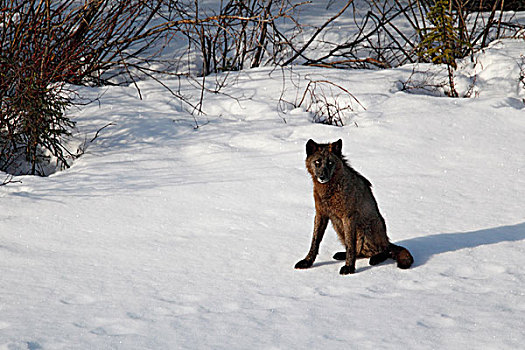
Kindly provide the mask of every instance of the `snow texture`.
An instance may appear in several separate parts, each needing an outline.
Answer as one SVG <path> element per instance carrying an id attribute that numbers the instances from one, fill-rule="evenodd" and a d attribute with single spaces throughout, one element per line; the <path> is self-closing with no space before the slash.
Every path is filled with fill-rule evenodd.
<path id="1" fill-rule="evenodd" d="M 400 91 L 400 82 L 410 77 L 413 66 L 377 71 L 346 71 L 300 67 L 281 69 L 262 68 L 230 74 L 231 83 L 222 94 L 205 94 L 206 116 L 198 117 L 199 129 L 177 101 L 153 81 L 140 82 L 141 101 L 134 86 L 84 89 L 86 94 L 102 95 L 101 100 L 71 115 L 78 121 L 78 139 L 86 138 L 86 153 L 68 169 L 46 178 L 16 177 L 23 182 L 0 187 L 0 349 L 416 349 L 518 349 L 523 347 L 525 311 L 525 137 L 524 90 L 519 83 L 521 55 L 525 54 L 523 39 L 499 40 L 478 56 L 477 72 L 463 70 L 463 75 L 477 74 L 475 98 L 453 99 Z M 339 276 L 341 263 L 330 258 L 342 248 L 331 226 L 328 230 L 313 268 L 294 271 L 294 264 L 306 255 L 310 243 L 314 212 L 311 181 L 304 167 L 304 146 L 309 137 L 319 142 L 343 140 L 343 152 L 355 168 L 370 180 L 392 241 L 409 248 L 416 261 L 410 270 L 399 270 L 391 260 L 374 267 L 359 259 L 355 275 Z M 309 79 L 327 79 L 348 89 L 360 102 L 341 128 L 313 123 L 306 109 L 295 107 Z M 181 90 L 196 102 L 200 92 L 183 83 Z M 97 130 L 112 122 L 91 142 Z"/>

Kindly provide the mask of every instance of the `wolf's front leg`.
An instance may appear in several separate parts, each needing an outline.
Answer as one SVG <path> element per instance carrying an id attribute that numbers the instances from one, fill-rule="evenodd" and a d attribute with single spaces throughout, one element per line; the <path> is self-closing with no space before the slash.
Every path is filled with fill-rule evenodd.
<path id="1" fill-rule="evenodd" d="M 354 214 L 349 217 L 343 219 L 344 230 L 345 234 L 346 256 L 346 263 L 340 270 L 340 274 L 343 275 L 351 274 L 355 272 L 356 254 L 356 243 L 357 238 L 356 227 L 356 221 L 357 214 Z"/>
<path id="2" fill-rule="evenodd" d="M 320 243 L 324 235 L 328 222 L 328 217 L 323 216 L 316 212 L 314 223 L 314 228 L 312 240 L 310 249 L 305 259 L 298 262 L 295 266 L 296 269 L 304 269 L 308 268 L 312 266 L 315 260 L 319 250 Z"/>

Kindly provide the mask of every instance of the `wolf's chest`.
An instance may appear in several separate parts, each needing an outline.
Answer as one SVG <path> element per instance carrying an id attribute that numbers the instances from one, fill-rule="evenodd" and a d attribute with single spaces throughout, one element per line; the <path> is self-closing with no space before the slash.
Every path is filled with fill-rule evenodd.
<path id="1" fill-rule="evenodd" d="M 319 209 L 330 217 L 341 217 L 345 215 L 349 212 L 350 206 L 349 200 L 349 195 L 338 189 L 333 189 L 330 191 L 320 191 L 316 194 L 315 198 L 317 206 Z"/>

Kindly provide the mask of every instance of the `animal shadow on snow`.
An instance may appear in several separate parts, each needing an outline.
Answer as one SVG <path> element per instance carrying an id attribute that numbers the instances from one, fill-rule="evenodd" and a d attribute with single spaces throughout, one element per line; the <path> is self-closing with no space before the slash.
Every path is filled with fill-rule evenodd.
<path id="1" fill-rule="evenodd" d="M 525 222 L 520 224 L 498 227 L 469 232 L 448 233 L 444 233 L 415 238 L 399 242 L 396 242 L 408 248 L 413 253 L 415 261 L 413 267 L 417 267 L 427 262 L 432 256 L 444 253 L 457 251 L 462 249 L 473 248 L 486 245 L 490 245 L 505 242 L 513 242 L 525 240 Z"/>

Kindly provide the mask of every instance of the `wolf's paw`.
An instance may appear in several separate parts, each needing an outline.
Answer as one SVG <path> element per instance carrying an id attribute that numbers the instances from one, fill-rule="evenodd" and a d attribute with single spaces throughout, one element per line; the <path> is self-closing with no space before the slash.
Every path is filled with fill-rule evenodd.
<path id="1" fill-rule="evenodd" d="M 346 275 L 355 273 L 355 266 L 351 266 L 345 265 L 341 267 L 340 272 L 341 275 Z"/>
<path id="2" fill-rule="evenodd" d="M 390 257 L 389 253 L 385 252 L 382 252 L 371 257 L 369 261 L 369 264 L 373 266 L 383 262 Z"/>
<path id="3" fill-rule="evenodd" d="M 346 260 L 346 252 L 338 252 L 334 254 L 333 259 L 337 260 L 341 260 L 342 261 Z"/>
<path id="4" fill-rule="evenodd" d="M 311 267 L 313 265 L 313 261 L 307 260 L 308 259 L 304 259 L 300 261 L 295 265 L 295 269 L 305 269 Z"/>

